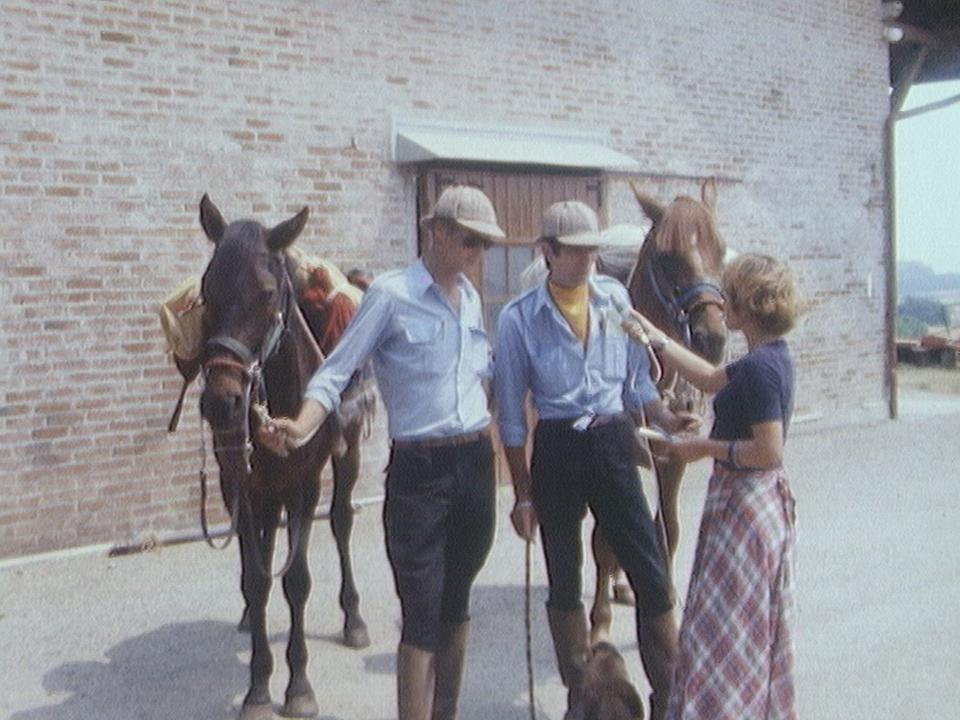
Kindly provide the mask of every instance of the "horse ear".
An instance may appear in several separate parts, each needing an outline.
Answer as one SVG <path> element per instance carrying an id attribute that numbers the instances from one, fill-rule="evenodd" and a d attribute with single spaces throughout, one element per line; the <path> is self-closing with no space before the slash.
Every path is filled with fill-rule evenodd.
<path id="1" fill-rule="evenodd" d="M 630 186 L 637 200 L 646 216 L 656 225 L 661 219 L 664 213 L 664 208 L 660 203 L 650 196 L 640 191 L 634 182 L 630 180 Z"/>
<path id="2" fill-rule="evenodd" d="M 227 225 L 220 212 L 205 192 L 200 202 L 199 209 L 199 215 L 200 223 L 208 239 L 216 244 L 222 237 Z"/>
<path id="3" fill-rule="evenodd" d="M 717 205 L 717 199 L 718 195 L 717 182 L 715 177 L 709 177 L 703 183 L 701 189 L 701 195 L 702 201 L 709 209 L 711 213 L 715 213 Z"/>
<path id="4" fill-rule="evenodd" d="M 268 247 L 274 251 L 284 250 L 294 242 L 305 226 L 309 213 L 308 207 L 305 207 L 293 217 L 281 223 L 270 230 L 268 234 L 266 242 Z"/>

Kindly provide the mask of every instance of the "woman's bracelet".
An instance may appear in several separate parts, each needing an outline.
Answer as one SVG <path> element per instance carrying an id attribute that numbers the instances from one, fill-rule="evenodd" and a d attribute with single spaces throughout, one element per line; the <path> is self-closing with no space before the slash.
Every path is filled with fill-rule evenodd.
<path id="1" fill-rule="evenodd" d="M 727 458 L 728 464 L 735 468 L 739 468 L 736 458 L 736 449 L 738 441 L 734 440 L 735 441 L 730 442 L 728 446 Z"/>
<path id="2" fill-rule="evenodd" d="M 523 509 L 532 508 L 533 504 L 531 500 L 520 500 L 515 503 L 515 509 Z"/>

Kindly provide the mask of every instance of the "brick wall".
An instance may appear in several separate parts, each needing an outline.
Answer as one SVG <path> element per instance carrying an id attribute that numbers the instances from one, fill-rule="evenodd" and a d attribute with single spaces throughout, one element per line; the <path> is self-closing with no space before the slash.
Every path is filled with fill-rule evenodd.
<path id="1" fill-rule="evenodd" d="M 883 415 L 883 244 L 882 124 L 887 105 L 886 58 L 875 0 L 754 3 L 750 0 L 492 2 L 456 3 L 440 0 L 346 3 L 310 0 L 263 3 L 206 1 L 10 0 L 0 5 L 0 337 L 0 558 L 91 543 L 123 543 L 196 525 L 198 438 L 195 391 L 189 396 L 181 432 L 169 437 L 164 428 L 180 383 L 164 354 L 154 305 L 184 276 L 201 270 L 210 251 L 196 220 L 197 200 L 207 191 L 230 218 L 253 215 L 272 225 L 307 203 L 313 212 L 301 244 L 340 263 L 379 271 L 406 263 L 415 256 L 416 171 L 388 162 L 391 116 L 600 131 L 643 165 L 638 180 L 663 197 L 696 190 L 696 176 L 720 176 L 720 225 L 732 245 L 784 255 L 794 263 L 813 309 L 794 340 L 800 362 L 799 399 L 802 410 L 842 423 Z M 635 217 L 622 178 L 609 176 L 606 215 L 613 221 Z"/>

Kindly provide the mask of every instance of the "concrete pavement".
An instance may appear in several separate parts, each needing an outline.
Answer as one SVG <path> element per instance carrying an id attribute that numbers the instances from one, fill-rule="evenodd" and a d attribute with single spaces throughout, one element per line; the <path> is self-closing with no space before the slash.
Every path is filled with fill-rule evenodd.
<path id="1" fill-rule="evenodd" d="M 804 720 L 910 718 L 953 720 L 960 712 L 960 554 L 956 546 L 960 488 L 956 481 L 960 411 L 951 405 L 934 414 L 908 410 L 901 421 L 829 430 L 812 424 L 796 427 L 788 449 L 788 464 L 798 505 L 798 684 L 800 715 Z M 113 559 L 94 551 L 0 566 L 0 717 L 12 720 L 114 720 L 231 719 L 246 688 L 248 640 L 233 629 L 241 611 L 236 547 L 218 553 L 197 541 Z M 363 652 L 338 644 L 341 617 L 335 600 L 339 581 L 332 537 L 326 524 L 317 523 L 310 554 L 315 583 L 308 608 L 310 671 L 325 720 L 394 718 L 394 656 L 400 616 L 382 543 L 379 505 L 373 503 L 358 513 L 354 545 L 358 582 L 373 644 Z M 519 719 L 527 718 L 523 636 L 523 545 L 513 536 L 507 518 L 512 493 L 502 488 L 497 541 L 474 590 L 472 631 L 461 713 L 462 720 Z M 539 718 L 561 718 L 565 697 L 556 672 L 543 609 L 545 597 L 543 561 L 538 547 L 534 555 L 534 654 Z M 685 532 L 676 562 L 678 591 L 685 593 L 709 467 L 702 463 L 692 468 L 681 495 Z M 273 686 L 275 700 L 281 700 L 286 677 L 283 653 L 287 627 L 286 608 L 277 582 L 269 608 L 276 667 Z M 645 696 L 629 608 L 615 607 L 614 636 Z M 592 568 L 587 568 L 585 588 L 591 588 Z"/>

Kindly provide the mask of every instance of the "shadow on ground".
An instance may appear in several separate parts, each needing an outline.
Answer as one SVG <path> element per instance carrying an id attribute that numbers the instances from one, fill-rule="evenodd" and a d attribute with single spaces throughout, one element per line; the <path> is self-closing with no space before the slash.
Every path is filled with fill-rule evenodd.
<path id="1" fill-rule="evenodd" d="M 10 720 L 128 720 L 133 717 L 149 720 L 169 720 L 173 718 L 202 718 L 206 720 L 225 720 L 235 717 L 234 695 L 246 688 L 247 666 L 237 655 L 250 647 L 247 636 L 237 632 L 233 625 L 217 621 L 198 621 L 166 625 L 150 632 L 127 639 L 106 651 L 106 661 L 65 663 L 47 672 L 42 680 L 45 690 L 53 696 L 67 694 L 66 698 L 56 704 L 18 712 L 11 716 Z"/>

